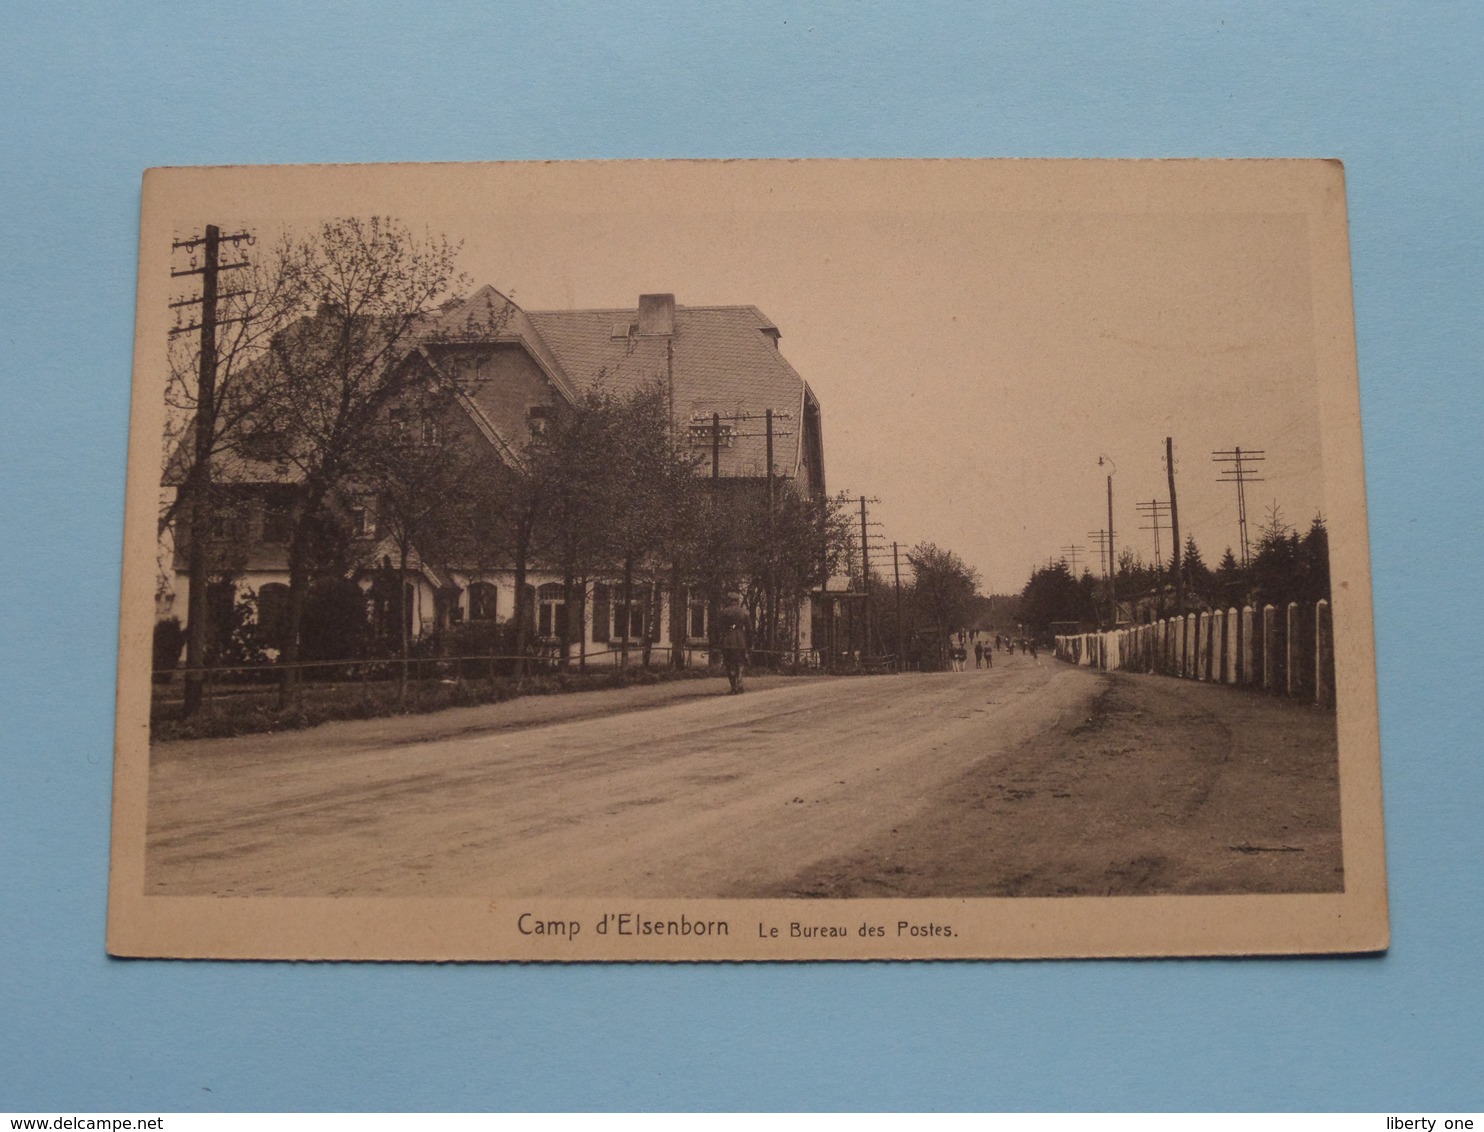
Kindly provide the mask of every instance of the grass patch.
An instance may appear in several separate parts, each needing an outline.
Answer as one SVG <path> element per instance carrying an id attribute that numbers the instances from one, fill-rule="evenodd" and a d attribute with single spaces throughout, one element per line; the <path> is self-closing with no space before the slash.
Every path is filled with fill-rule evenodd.
<path id="1" fill-rule="evenodd" d="M 178 702 L 154 702 L 151 713 L 151 743 L 306 729 L 327 722 L 430 713 L 446 709 L 499 703 L 526 695 L 546 695 L 650 685 L 720 676 L 720 669 L 693 667 L 684 669 L 631 667 L 586 672 L 557 672 L 530 675 L 518 682 L 506 676 L 488 680 L 445 680 L 409 682 L 405 702 L 399 703 L 395 681 L 302 685 L 296 706 L 279 708 L 277 688 L 217 690 L 197 714 L 186 721 L 179 718 Z"/>

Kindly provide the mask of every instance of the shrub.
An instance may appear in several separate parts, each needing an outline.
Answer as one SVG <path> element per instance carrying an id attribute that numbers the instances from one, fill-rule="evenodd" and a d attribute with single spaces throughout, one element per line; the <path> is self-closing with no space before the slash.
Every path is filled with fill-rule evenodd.
<path id="1" fill-rule="evenodd" d="M 169 683 L 173 671 L 179 664 L 181 651 L 185 641 L 185 634 L 178 619 L 173 616 L 155 623 L 153 633 L 152 665 L 155 683 Z"/>

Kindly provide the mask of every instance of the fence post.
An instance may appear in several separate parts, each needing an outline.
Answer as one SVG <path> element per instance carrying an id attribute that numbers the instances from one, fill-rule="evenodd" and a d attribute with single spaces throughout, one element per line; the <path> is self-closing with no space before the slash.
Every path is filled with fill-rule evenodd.
<path id="1" fill-rule="evenodd" d="M 1212 623 L 1209 612 L 1201 612 L 1198 619 L 1197 630 L 1197 640 L 1196 679 L 1203 681 L 1210 681 L 1210 643 Z"/>
<path id="2" fill-rule="evenodd" d="M 1263 668 L 1262 685 L 1265 691 L 1275 691 L 1276 674 L 1274 670 L 1276 635 L 1276 610 L 1272 604 L 1266 604 L 1263 608 Z"/>
<path id="3" fill-rule="evenodd" d="M 1227 678 L 1226 662 L 1227 658 L 1227 621 L 1224 611 L 1212 611 L 1212 653 L 1211 676 L 1212 682 L 1225 683 Z"/>
<path id="4" fill-rule="evenodd" d="M 1335 681 L 1332 615 L 1330 602 L 1321 599 L 1315 606 L 1315 650 L 1316 658 L 1315 669 L 1316 703 L 1323 707 L 1333 707 L 1335 702 Z"/>
<path id="5" fill-rule="evenodd" d="M 1254 669 L 1254 648 L 1253 643 L 1254 621 L 1254 609 L 1248 604 L 1242 608 L 1240 615 L 1240 625 L 1241 647 L 1239 663 L 1240 669 L 1240 683 L 1251 685 L 1257 682 L 1257 675 Z"/>
<path id="6" fill-rule="evenodd" d="M 1238 619 L 1240 614 L 1235 607 L 1229 607 L 1225 615 L 1227 640 L 1225 682 L 1230 685 L 1240 683 L 1238 670 L 1240 627 Z"/>
<path id="7" fill-rule="evenodd" d="M 1197 620 L 1195 613 L 1185 614 L 1182 620 L 1181 649 L 1181 677 L 1186 678 L 1194 678 L 1195 673 L 1194 669 L 1195 647 L 1194 639 L 1196 635 Z"/>
<path id="8" fill-rule="evenodd" d="M 1218 622 L 1218 615 L 1216 611 L 1210 611 L 1208 615 L 1204 657 L 1205 667 L 1205 682 L 1219 682 L 1221 658 L 1221 629 Z"/>
<path id="9" fill-rule="evenodd" d="M 1289 697 L 1299 694 L 1301 682 L 1301 643 L 1299 622 L 1298 603 L 1290 601 L 1287 608 L 1286 673 L 1286 690 Z"/>

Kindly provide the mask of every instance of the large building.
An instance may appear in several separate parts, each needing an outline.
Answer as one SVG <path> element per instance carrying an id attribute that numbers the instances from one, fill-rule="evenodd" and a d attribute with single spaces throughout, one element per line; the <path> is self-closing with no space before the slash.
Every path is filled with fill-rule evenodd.
<path id="1" fill-rule="evenodd" d="M 595 386 L 619 396 L 657 384 L 666 391 L 673 433 L 696 449 L 699 474 L 714 475 L 732 488 L 766 480 L 768 443 L 761 424 L 770 409 L 777 423 L 773 440 L 773 477 L 809 499 L 823 499 L 825 486 L 819 401 L 779 349 L 780 329 L 754 306 L 683 306 L 668 294 L 641 295 L 635 308 L 527 312 L 489 286 L 428 319 L 403 364 L 421 367 L 430 383 L 457 390 L 452 406 L 436 418 L 406 421 L 433 443 L 459 438 L 512 465 L 562 402 L 573 403 Z M 235 597 L 251 591 L 266 640 L 285 615 L 288 589 L 288 519 L 297 480 L 292 465 L 243 444 L 214 464 L 218 494 L 236 498 L 213 532 L 221 547 L 213 573 L 224 577 L 212 599 L 213 621 L 228 615 Z M 413 548 L 405 575 L 374 495 L 349 491 L 333 501 L 355 538 L 345 575 L 358 581 L 374 606 L 380 574 L 397 561 L 405 595 L 400 605 L 413 638 L 461 624 L 506 624 L 516 609 L 514 574 L 510 562 L 428 561 Z M 705 647 L 710 605 L 704 595 L 653 591 L 655 600 L 634 600 L 624 608 L 610 577 L 585 580 L 578 641 L 568 621 L 569 644 L 594 661 L 641 640 L 668 646 L 678 625 L 687 648 Z M 530 566 L 525 595 L 532 638 L 551 649 L 566 615 L 564 585 L 539 560 Z M 164 586 L 160 615 L 184 617 L 188 584 L 183 540 L 164 555 L 173 562 L 173 585 Z M 779 648 L 811 648 L 811 617 L 807 602 L 781 616 L 788 630 Z M 167 467 L 166 490 L 180 478 Z"/>

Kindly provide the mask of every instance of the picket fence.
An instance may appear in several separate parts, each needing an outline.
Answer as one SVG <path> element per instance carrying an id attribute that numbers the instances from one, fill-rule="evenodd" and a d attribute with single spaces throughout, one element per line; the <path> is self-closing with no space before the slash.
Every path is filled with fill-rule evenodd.
<path id="1" fill-rule="evenodd" d="M 1055 636 L 1055 655 L 1064 662 L 1106 670 L 1123 670 L 1252 688 L 1333 707 L 1335 696 L 1333 626 L 1330 602 L 1322 600 L 1312 605 L 1288 604 L 1286 610 L 1270 605 L 1187 614 L 1119 630 Z"/>

